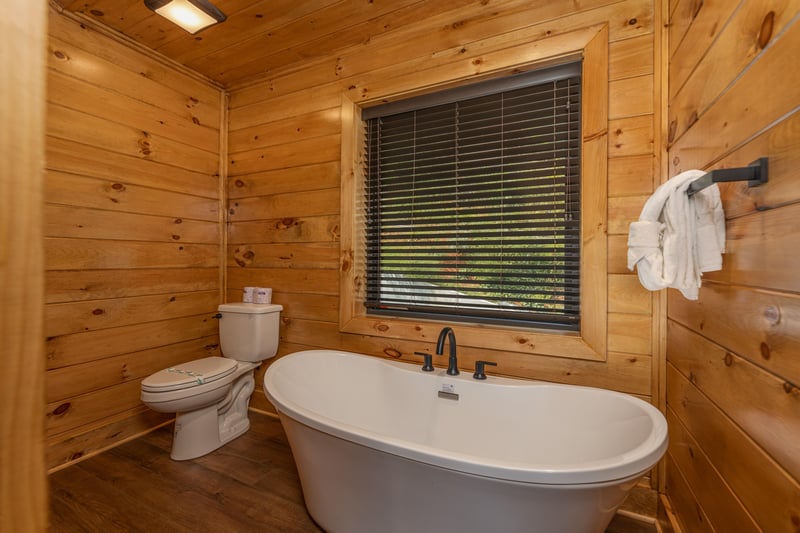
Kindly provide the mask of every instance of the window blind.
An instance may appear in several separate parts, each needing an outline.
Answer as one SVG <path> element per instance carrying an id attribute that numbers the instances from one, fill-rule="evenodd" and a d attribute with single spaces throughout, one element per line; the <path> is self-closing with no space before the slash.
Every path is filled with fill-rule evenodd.
<path id="1" fill-rule="evenodd" d="M 580 317 L 580 74 L 572 74 L 533 82 L 497 92 L 436 104 L 426 100 L 425 107 L 377 115 L 365 120 L 365 162 L 366 306 L 370 313 L 431 317 L 578 329 Z"/>

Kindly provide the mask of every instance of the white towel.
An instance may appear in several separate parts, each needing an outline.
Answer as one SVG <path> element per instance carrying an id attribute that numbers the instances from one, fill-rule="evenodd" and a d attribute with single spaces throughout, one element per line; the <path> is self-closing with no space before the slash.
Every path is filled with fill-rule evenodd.
<path id="1" fill-rule="evenodd" d="M 637 222 L 631 223 L 628 242 L 628 268 L 632 271 L 635 265 L 641 284 L 649 290 L 658 290 L 668 287 L 679 289 L 686 298 L 696 300 L 701 282 L 701 273 L 720 269 L 722 264 L 721 255 L 724 251 L 725 235 L 724 219 L 718 187 L 714 184 L 690 197 L 685 193 L 691 183 L 706 173 L 692 169 L 674 177 L 659 187 L 647 201 Z"/>

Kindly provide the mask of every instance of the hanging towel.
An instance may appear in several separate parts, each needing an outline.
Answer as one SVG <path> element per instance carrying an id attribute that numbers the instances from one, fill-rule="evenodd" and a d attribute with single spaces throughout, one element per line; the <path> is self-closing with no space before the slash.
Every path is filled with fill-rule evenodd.
<path id="1" fill-rule="evenodd" d="M 724 215 L 717 185 L 713 184 L 689 197 L 686 192 L 690 184 L 706 173 L 698 170 L 690 170 L 677 175 L 659 187 L 646 202 L 638 221 L 631 223 L 628 241 L 628 269 L 636 268 L 640 281 L 647 290 L 658 290 L 670 287 L 678 289 L 687 299 L 697 300 L 702 273 L 720 269 L 722 265 L 721 255 L 724 251 L 725 237 Z"/>

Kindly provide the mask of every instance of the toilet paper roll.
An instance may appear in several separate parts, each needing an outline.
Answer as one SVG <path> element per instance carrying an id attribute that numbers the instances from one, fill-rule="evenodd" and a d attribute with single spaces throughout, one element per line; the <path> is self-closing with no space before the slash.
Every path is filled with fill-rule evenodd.
<path id="1" fill-rule="evenodd" d="M 271 303 L 272 289 L 268 288 L 258 287 L 256 289 L 254 303 L 261 304 L 267 304 Z"/>
<path id="2" fill-rule="evenodd" d="M 253 303 L 255 298 L 256 292 L 257 287 L 244 287 L 243 292 L 242 301 L 245 303 Z"/>

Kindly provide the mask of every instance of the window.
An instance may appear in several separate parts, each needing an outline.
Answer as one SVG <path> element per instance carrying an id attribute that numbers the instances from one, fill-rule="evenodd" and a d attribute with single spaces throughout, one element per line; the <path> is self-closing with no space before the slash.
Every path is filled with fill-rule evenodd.
<path id="1" fill-rule="evenodd" d="M 366 294 L 364 304 L 370 314 L 530 326 L 575 330 L 580 328 L 580 258 L 581 64 L 573 63 L 369 108 L 361 115 L 365 125 Z"/>
<path id="2" fill-rule="evenodd" d="M 520 319 L 503 316 L 493 323 L 459 314 L 458 347 L 474 348 L 473 358 L 486 349 L 501 353 L 505 363 L 529 375 L 539 375 L 541 358 L 528 356 L 552 356 L 597 361 L 607 359 L 609 326 L 608 297 L 609 268 L 608 253 L 609 245 L 620 246 L 620 239 L 608 237 L 607 181 L 609 160 L 608 73 L 608 25 L 597 25 L 545 39 L 532 35 L 540 46 L 526 47 L 524 52 L 492 55 L 491 69 L 486 69 L 487 62 L 476 63 L 474 57 L 432 62 L 420 75 L 369 78 L 345 89 L 340 110 L 341 130 L 341 172 L 339 330 L 344 336 L 342 342 L 410 360 L 423 343 L 434 342 L 443 325 L 452 325 L 454 319 L 447 314 L 409 314 L 388 304 L 381 310 L 367 309 L 372 295 L 368 293 L 368 269 L 371 259 L 368 246 L 369 209 L 366 204 L 368 180 L 364 163 L 367 131 L 363 123 L 379 116 L 382 105 L 416 101 L 408 97 L 442 95 L 441 87 L 456 87 L 458 92 L 488 80 L 523 80 L 516 74 L 541 72 L 555 64 L 580 62 L 580 184 L 571 184 L 580 190 L 579 291 L 580 319 L 577 323 L 539 316 Z M 454 102 L 450 101 L 393 110 L 392 115 Z M 476 94 L 459 94 L 457 100 L 488 96 L 498 90 Z M 452 289 L 481 300 L 489 300 L 460 289 Z M 511 86 L 499 90 L 514 91 L 523 87 Z"/>

